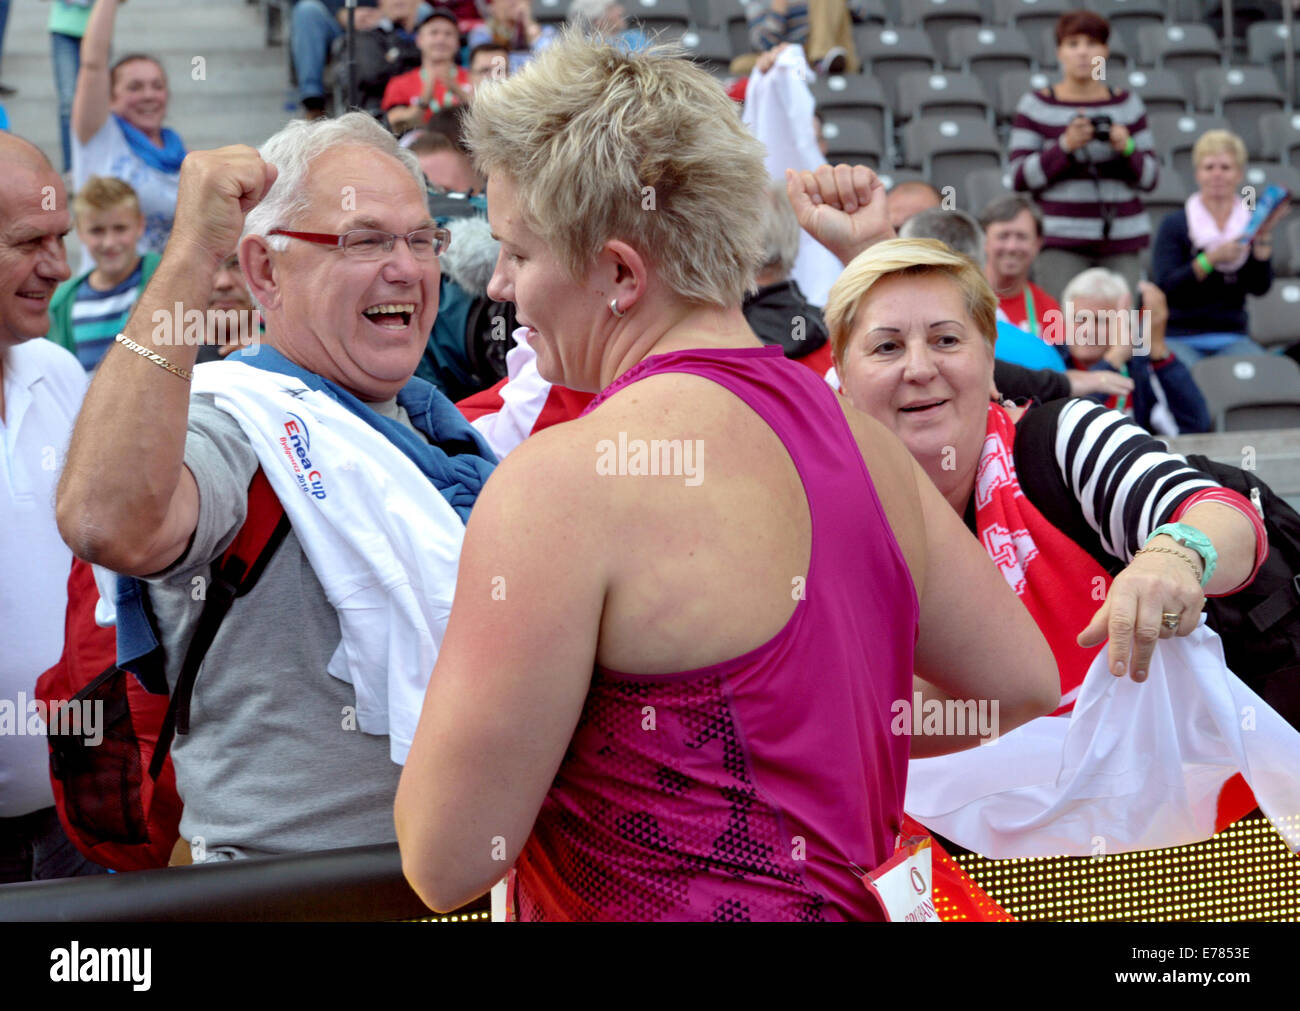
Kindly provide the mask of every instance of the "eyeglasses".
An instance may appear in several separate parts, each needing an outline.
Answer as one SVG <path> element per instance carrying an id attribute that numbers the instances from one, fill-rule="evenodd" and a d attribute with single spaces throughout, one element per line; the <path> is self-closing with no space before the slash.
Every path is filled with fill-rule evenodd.
<path id="1" fill-rule="evenodd" d="M 403 236 L 376 229 L 355 229 L 342 234 L 301 232 L 275 228 L 268 234 L 285 236 L 319 244 L 341 248 L 345 255 L 360 260 L 375 260 L 392 252 L 398 239 L 404 239 L 415 259 L 432 260 L 443 254 L 449 246 L 451 235 L 446 228 L 427 227 L 415 230 Z"/>

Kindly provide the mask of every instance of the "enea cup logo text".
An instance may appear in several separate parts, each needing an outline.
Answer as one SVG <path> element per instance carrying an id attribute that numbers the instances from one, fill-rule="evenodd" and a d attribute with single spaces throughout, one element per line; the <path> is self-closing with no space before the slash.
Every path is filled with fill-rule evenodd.
<path id="1" fill-rule="evenodd" d="M 281 447 L 302 490 L 313 497 L 322 500 L 326 497 L 321 472 L 315 469 L 309 456 L 311 443 L 308 426 L 299 415 L 288 412 L 288 419 L 283 424 L 285 435 L 279 439 Z"/>

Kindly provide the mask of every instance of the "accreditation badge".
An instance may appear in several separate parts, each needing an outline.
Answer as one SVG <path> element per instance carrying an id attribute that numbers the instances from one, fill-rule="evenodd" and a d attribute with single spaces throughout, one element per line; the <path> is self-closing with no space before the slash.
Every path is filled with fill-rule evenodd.
<path id="1" fill-rule="evenodd" d="M 915 836 L 901 842 L 892 857 L 874 870 L 859 875 L 864 887 L 876 897 L 890 922 L 941 922 L 935 908 L 932 892 L 932 870 L 931 839 L 927 836 Z"/>

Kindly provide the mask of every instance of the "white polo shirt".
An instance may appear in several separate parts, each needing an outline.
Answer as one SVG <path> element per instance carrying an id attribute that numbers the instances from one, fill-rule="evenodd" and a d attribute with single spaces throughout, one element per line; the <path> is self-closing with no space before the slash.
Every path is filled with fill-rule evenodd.
<path id="1" fill-rule="evenodd" d="M 53 805 L 46 737 L 28 733 L 29 700 L 33 698 L 36 679 L 59 659 L 63 646 L 67 583 L 72 555 L 57 533 L 54 508 L 55 492 L 73 425 L 87 385 L 86 374 L 71 353 L 45 339 L 32 339 L 0 352 L 3 367 L 4 417 L 0 419 L 0 817 L 15 817 Z"/>

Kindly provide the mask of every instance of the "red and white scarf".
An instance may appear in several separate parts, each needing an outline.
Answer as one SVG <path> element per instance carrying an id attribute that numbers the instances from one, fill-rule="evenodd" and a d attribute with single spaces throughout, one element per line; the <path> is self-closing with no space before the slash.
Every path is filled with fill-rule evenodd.
<path id="1" fill-rule="evenodd" d="M 1062 703 L 1053 715 L 1068 714 L 1089 667 L 1101 647 L 1081 648 L 1075 640 L 1107 595 L 1112 578 L 1091 555 L 1050 523 L 1024 495 L 1015 470 L 1013 452 L 1015 429 L 1004 408 L 990 403 L 985 440 L 981 450 L 974 491 L 976 528 L 979 540 L 1034 619 L 1047 640 L 1058 665 Z"/>

